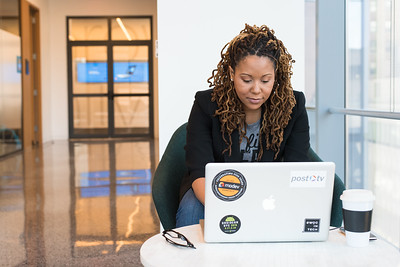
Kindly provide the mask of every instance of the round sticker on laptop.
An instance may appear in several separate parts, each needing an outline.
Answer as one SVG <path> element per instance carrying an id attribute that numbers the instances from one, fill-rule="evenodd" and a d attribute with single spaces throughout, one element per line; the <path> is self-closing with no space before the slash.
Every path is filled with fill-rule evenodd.
<path id="1" fill-rule="evenodd" d="M 227 215 L 222 218 L 220 222 L 220 228 L 222 231 L 223 232 L 227 234 L 232 234 L 237 232 L 240 228 L 241 224 L 240 220 L 237 216 L 233 215 Z"/>
<path id="2" fill-rule="evenodd" d="M 245 193 L 246 189 L 246 180 L 243 175 L 239 172 L 235 170 L 224 170 L 217 174 L 214 178 L 212 184 L 212 189 L 215 196 L 224 201 L 233 201 L 238 199 Z"/>

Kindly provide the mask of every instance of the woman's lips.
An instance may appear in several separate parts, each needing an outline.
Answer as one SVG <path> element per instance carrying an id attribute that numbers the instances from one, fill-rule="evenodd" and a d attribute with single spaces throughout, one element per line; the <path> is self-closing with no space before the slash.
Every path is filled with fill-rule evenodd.
<path id="1" fill-rule="evenodd" d="M 259 104 L 261 101 L 261 99 L 259 98 L 248 98 L 248 101 L 253 104 Z"/>

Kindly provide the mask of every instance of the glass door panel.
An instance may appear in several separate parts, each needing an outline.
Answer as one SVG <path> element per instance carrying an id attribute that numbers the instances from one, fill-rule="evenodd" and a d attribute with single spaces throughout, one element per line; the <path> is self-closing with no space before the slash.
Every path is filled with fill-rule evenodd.
<path id="1" fill-rule="evenodd" d="M 107 93 L 107 81 L 108 83 L 107 74 L 107 46 L 76 46 L 72 48 L 72 70 L 73 90 L 73 94 L 90 94 Z"/>
<path id="2" fill-rule="evenodd" d="M 149 97 L 145 96 L 146 97 L 134 96 L 125 97 L 114 97 L 114 134 L 149 134 Z"/>
<path id="3" fill-rule="evenodd" d="M 149 52 L 148 46 L 113 46 L 113 57 L 114 61 L 113 65 L 114 69 L 114 94 L 149 94 L 149 62 L 148 58 Z"/>
<path id="4" fill-rule="evenodd" d="M 113 46 L 113 63 L 114 81 L 113 85 L 114 99 L 114 134 L 119 135 L 146 135 L 150 133 L 150 115 L 149 70 L 149 47 L 144 45 L 133 45 L 129 46 Z"/>
<path id="5" fill-rule="evenodd" d="M 73 112 L 74 116 L 73 121 L 74 133 L 80 135 L 104 135 L 108 134 L 108 101 L 107 97 L 75 97 L 73 101 Z"/>

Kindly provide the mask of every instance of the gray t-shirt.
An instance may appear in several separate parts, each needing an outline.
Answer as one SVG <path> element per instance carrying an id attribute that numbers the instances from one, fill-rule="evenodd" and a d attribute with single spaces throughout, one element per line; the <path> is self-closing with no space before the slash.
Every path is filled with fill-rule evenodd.
<path id="1" fill-rule="evenodd" d="M 257 122 L 249 125 L 247 125 L 246 136 L 248 137 L 249 143 L 246 138 L 243 138 L 241 143 L 240 145 L 240 149 L 242 157 L 242 161 L 252 162 L 257 160 L 259 149 L 259 137 L 260 123 L 261 119 Z"/>

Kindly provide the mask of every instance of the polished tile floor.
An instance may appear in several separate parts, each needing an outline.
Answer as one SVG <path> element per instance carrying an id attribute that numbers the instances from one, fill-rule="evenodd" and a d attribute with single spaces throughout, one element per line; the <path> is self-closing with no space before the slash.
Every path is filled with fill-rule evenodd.
<path id="1" fill-rule="evenodd" d="M 140 266 L 139 250 L 142 243 L 151 236 L 159 232 L 160 225 L 151 196 L 151 179 L 159 156 L 154 152 L 156 147 L 153 140 L 144 139 L 131 141 L 112 141 L 82 142 L 56 141 L 34 149 L 29 149 L 0 160 L 0 266 Z"/>

